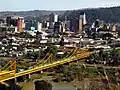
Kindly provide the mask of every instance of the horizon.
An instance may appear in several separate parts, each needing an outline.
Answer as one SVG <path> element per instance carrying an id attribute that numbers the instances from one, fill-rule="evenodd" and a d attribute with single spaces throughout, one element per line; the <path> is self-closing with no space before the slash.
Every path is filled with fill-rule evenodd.
<path id="1" fill-rule="evenodd" d="M 46 10 L 40 9 L 42 10 L 38 9 L 40 10 L 36 9 L 32 9 L 34 10 L 30 9 L 32 10 L 12 10 L 4 11 L 0 11 L 1 12 L 21 12 L 34 11 L 38 10 L 39 11 L 67 11 L 78 10 L 91 9 L 95 9 L 106 8 L 119 7 L 120 7 L 120 6 L 109 6 L 107 7 L 93 7 L 95 8 L 90 7 L 86 8 L 74 9 L 64 10 L 66 9 L 60 10 Z"/>
<path id="2" fill-rule="evenodd" d="M 2 0 L 0 4 L 0 12 L 5 11 L 24 11 L 37 10 L 41 10 L 54 11 L 58 11 L 73 10 L 83 9 L 90 8 L 100 8 L 111 7 L 120 6 L 120 1 L 118 0 L 110 1 L 112 0 L 88 0 L 90 1 L 86 0 L 63 0 L 59 1 L 53 0 L 46 0 L 42 1 L 36 0 L 32 1 L 26 0 L 19 0 L 21 1 L 15 0 L 9 0 L 11 1 L 6 0 Z"/>

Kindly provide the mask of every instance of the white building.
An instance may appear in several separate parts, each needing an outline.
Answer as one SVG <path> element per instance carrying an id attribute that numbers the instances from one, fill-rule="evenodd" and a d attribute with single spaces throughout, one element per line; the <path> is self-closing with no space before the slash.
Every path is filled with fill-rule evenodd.
<path id="1" fill-rule="evenodd" d="M 42 23 L 39 23 L 38 21 L 38 31 L 41 31 L 42 29 Z"/>
<path id="2" fill-rule="evenodd" d="M 83 20 L 83 24 L 86 25 L 87 24 L 86 15 L 84 12 Z"/>
<path id="3" fill-rule="evenodd" d="M 51 23 L 47 22 L 47 28 L 51 25 L 49 24 Z"/>
<path id="4" fill-rule="evenodd" d="M 54 22 L 58 22 L 58 15 L 54 15 Z"/>

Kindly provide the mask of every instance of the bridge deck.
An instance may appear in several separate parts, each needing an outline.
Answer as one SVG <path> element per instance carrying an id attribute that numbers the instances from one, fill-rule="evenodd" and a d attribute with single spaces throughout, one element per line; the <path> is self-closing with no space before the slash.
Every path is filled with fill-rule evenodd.
<path id="1" fill-rule="evenodd" d="M 3 82 L 8 80 L 13 79 L 17 77 L 23 76 L 29 74 L 34 73 L 38 71 L 42 71 L 42 70 L 54 67 L 60 65 L 67 63 L 69 63 L 73 61 L 77 61 L 76 60 L 84 58 L 89 57 L 90 53 L 91 52 L 83 52 L 85 53 L 78 54 L 75 56 L 74 56 L 60 60 L 59 61 L 55 61 L 51 63 L 46 64 L 32 68 L 33 69 L 26 70 L 22 72 L 16 73 L 14 74 L 13 70 L 12 72 L 10 71 L 7 72 L 7 71 L 4 73 L 0 74 L 0 82 Z M 5 74 L 6 73 L 8 74 Z"/>

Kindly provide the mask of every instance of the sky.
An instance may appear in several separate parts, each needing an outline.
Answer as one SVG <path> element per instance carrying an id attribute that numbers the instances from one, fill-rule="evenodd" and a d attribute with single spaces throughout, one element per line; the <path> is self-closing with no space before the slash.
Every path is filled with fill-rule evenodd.
<path id="1" fill-rule="evenodd" d="M 0 11 L 21 11 L 36 10 L 73 10 L 77 9 L 90 8 L 105 7 L 120 6 L 120 0 L 1 0 L 0 3 Z"/>

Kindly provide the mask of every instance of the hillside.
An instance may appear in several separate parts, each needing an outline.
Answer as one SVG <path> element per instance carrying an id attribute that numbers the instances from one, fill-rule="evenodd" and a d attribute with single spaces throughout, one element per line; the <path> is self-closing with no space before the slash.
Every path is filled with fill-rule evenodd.
<path id="1" fill-rule="evenodd" d="M 31 11 L 18 11 L 12 12 L 14 11 L 8 11 L 0 12 L 0 18 L 4 18 L 3 17 L 15 15 L 25 17 L 25 18 L 28 17 L 41 17 L 46 15 L 50 15 L 51 13 L 55 13 L 59 15 L 62 15 L 66 12 L 64 11 L 53 11 L 39 10 L 35 10 Z"/>
<path id="2" fill-rule="evenodd" d="M 14 12 L 10 11 L 4 12 L 0 12 L 0 18 L 7 17 L 5 16 L 12 15 L 16 15 L 25 17 L 25 19 L 35 19 L 39 21 L 49 20 L 48 14 L 49 16 L 51 13 L 55 13 L 59 15 L 60 16 L 60 20 L 65 20 L 65 15 L 69 21 L 71 19 L 75 19 L 79 18 L 79 16 L 81 12 L 85 12 L 87 16 L 87 20 L 89 23 L 93 22 L 97 19 L 103 20 L 107 23 L 120 23 L 120 6 L 116 6 L 118 7 L 103 8 L 94 8 L 90 9 L 92 8 L 84 9 L 77 10 L 63 11 L 51 11 L 41 10 L 25 11 Z"/>
<path id="3" fill-rule="evenodd" d="M 120 23 L 120 6 L 117 7 L 103 8 L 90 9 L 76 10 L 72 11 L 68 11 L 63 15 L 61 19 L 65 19 L 64 18 L 66 15 L 69 20 L 72 19 L 79 18 L 79 16 L 81 12 L 85 12 L 86 13 L 88 22 L 90 23 L 96 20 L 97 19 L 103 20 L 107 23 Z"/>

